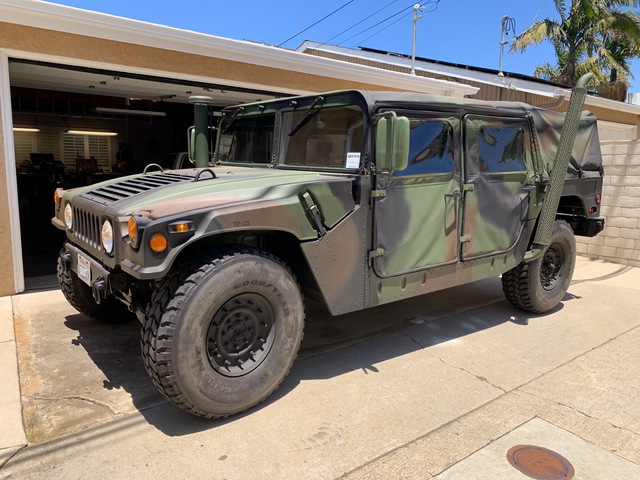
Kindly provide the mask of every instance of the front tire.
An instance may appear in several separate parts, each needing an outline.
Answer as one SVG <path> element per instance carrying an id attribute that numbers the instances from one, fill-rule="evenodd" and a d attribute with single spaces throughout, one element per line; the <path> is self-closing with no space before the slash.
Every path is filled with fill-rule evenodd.
<path id="1" fill-rule="evenodd" d="M 218 254 L 210 254 L 184 263 L 163 279 L 154 292 L 148 306 L 142 330 L 142 353 L 145 366 L 152 380 L 162 394 L 179 407 L 193 414 L 207 418 L 223 418 L 246 410 L 263 401 L 278 387 L 289 371 L 296 357 L 303 334 L 304 312 L 302 297 L 295 276 L 279 259 L 267 253 L 249 248 L 237 247 Z"/>
<path id="2" fill-rule="evenodd" d="M 535 260 L 527 263 L 523 262 L 516 267 L 502 275 L 502 282 L 504 294 L 510 303 L 519 308 L 532 313 L 545 313 L 556 307 L 560 302 L 566 293 L 570 284 L 575 266 L 576 254 L 575 239 L 571 227 L 564 221 L 556 220 L 553 225 L 550 243 L 541 256 Z"/>

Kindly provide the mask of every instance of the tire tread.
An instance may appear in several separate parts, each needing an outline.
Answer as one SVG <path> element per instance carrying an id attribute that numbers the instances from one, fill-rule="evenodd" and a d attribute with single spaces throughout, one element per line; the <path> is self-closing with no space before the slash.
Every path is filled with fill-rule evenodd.
<path id="1" fill-rule="evenodd" d="M 254 255 L 271 260 L 289 272 L 299 288 L 297 280 L 290 268 L 279 258 L 267 252 L 244 246 L 232 246 L 213 254 L 204 254 L 187 260 L 160 281 L 153 293 L 147 307 L 141 333 L 141 348 L 144 365 L 153 383 L 164 396 L 175 405 L 192 414 L 209 419 L 227 418 L 231 414 L 217 414 L 206 411 L 193 404 L 180 390 L 174 376 L 174 366 L 171 360 L 171 348 L 175 331 L 175 325 L 173 319 L 179 315 L 191 293 L 199 286 L 199 280 L 212 270 L 219 268 L 227 262 L 240 255 Z M 278 384 L 274 389 L 262 398 L 258 403 L 263 401 L 278 388 Z"/>

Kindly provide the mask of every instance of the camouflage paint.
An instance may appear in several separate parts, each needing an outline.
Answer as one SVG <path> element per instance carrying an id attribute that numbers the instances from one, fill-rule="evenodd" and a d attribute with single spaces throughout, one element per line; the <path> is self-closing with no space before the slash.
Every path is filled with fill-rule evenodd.
<path id="1" fill-rule="evenodd" d="M 317 205 L 325 227 L 331 229 L 356 207 L 352 196 L 353 176 L 246 168 L 226 167 L 221 171 L 217 171 L 215 179 L 206 177 L 196 183 L 191 180 L 158 188 L 105 205 L 99 205 L 83 196 L 104 187 L 116 187 L 127 179 L 135 179 L 140 176 L 126 177 L 63 193 L 59 206 L 73 200 L 74 206 L 84 211 L 94 211 L 100 217 L 115 219 L 114 231 L 119 233 L 114 256 L 106 256 L 101 250 L 77 237 L 73 231 L 67 231 L 67 237 L 112 268 L 119 264 L 135 278 L 144 279 L 156 278 L 168 270 L 176 257 L 186 244 L 177 245 L 162 255 L 152 254 L 144 249 L 134 250 L 127 241 L 127 223 L 130 215 L 142 215 L 152 221 L 145 227 L 141 243 L 155 233 L 168 234 L 167 225 L 176 221 L 195 221 L 194 241 L 223 232 L 283 231 L 292 234 L 300 241 L 314 240 L 319 236 L 303 205 L 301 194 L 309 193 Z M 58 227 L 63 219 L 63 208 L 57 208 Z M 187 176 L 196 174 L 183 172 Z"/>
<path id="2" fill-rule="evenodd" d="M 151 279 L 163 276 L 182 248 L 198 240 L 232 232 L 241 235 L 282 230 L 296 238 L 317 285 L 332 314 L 340 314 L 498 275 L 514 267 L 523 260 L 544 200 L 558 129 L 562 124 L 562 115 L 518 103 L 508 102 L 486 102 L 406 93 L 339 92 L 324 94 L 323 106 L 346 104 L 361 106 L 365 122 L 359 169 L 292 167 L 285 169 L 278 162 L 278 153 L 287 149 L 278 142 L 287 142 L 287 135 L 281 134 L 276 113 L 272 149 L 273 163 L 247 167 L 219 165 L 213 169 L 218 178 L 194 182 L 188 181 L 142 193 L 109 205 L 101 205 L 87 197 L 97 186 L 66 192 L 61 204 L 69 201 L 101 218 L 112 218 L 120 235 L 113 258 L 85 245 L 68 232 L 68 237 L 109 268 L 119 265 L 134 278 Z M 373 115 L 392 108 L 400 115 L 437 113 L 452 122 L 456 164 L 452 174 L 393 176 L 375 170 L 375 129 L 370 121 Z M 499 119 L 524 124 L 526 164 L 522 171 L 484 174 L 480 169 L 467 133 L 478 129 L 476 122 Z M 157 231 L 166 232 L 169 222 L 192 219 L 197 229 L 172 245 L 169 253 L 162 256 L 132 249 L 126 239 L 126 222 L 131 213 L 142 215 L 150 220 L 143 233 L 144 238 Z M 574 171 L 599 177 L 593 191 L 597 194 L 601 184 L 601 160 L 594 119 L 584 116 L 574 151 Z M 242 115 L 261 115 L 265 112 L 309 108 L 319 97 L 315 95 L 246 105 Z M 311 216 L 306 198 L 313 204 L 318 217 Z M 177 172 L 195 178 L 197 169 Z M 62 208 L 57 208 L 58 226 L 62 217 Z M 227 119 L 237 110 L 234 106 L 227 111 Z"/>

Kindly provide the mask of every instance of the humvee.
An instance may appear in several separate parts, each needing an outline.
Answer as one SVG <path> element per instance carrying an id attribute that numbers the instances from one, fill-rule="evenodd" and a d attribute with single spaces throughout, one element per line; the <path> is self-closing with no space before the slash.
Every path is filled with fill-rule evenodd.
<path id="1" fill-rule="evenodd" d="M 334 316 L 500 275 L 508 302 L 531 313 L 544 313 L 556 307 L 566 293 L 573 272 L 576 252 L 574 235 L 595 236 L 605 225 L 599 214 L 603 171 L 595 117 L 581 111 L 586 88 L 577 86 L 567 116 L 520 103 L 476 101 L 409 93 L 344 91 L 267 101 L 227 108 L 218 123 L 214 165 L 174 171 L 149 166 L 144 173 L 56 193 L 54 225 L 68 234 L 56 265 L 61 290 L 72 306 L 91 318 L 111 322 L 135 313 L 141 322 L 141 349 L 146 369 L 155 385 L 170 401 L 192 414 L 218 419 L 246 410 L 264 400 L 279 386 L 294 362 L 303 334 L 304 314 L 303 295 L 321 300 Z"/>

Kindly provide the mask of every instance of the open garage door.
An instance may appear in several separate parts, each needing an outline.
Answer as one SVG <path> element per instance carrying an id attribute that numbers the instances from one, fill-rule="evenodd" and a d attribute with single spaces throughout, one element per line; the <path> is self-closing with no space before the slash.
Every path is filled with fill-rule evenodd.
<path id="1" fill-rule="evenodd" d="M 173 160 L 187 148 L 187 129 L 193 122 L 193 110 L 187 99 L 193 95 L 206 95 L 212 98 L 214 111 L 230 105 L 285 96 L 281 93 L 216 84 L 108 70 L 70 66 L 10 58 L 9 67 L 23 265 L 26 289 L 44 288 L 55 285 L 55 265 L 58 252 L 64 240 L 64 234 L 51 226 L 50 220 L 53 215 L 53 193 L 58 186 L 67 188 L 87 185 L 118 176 L 141 171 L 150 163 L 158 163 L 167 168 L 173 167 Z"/>

